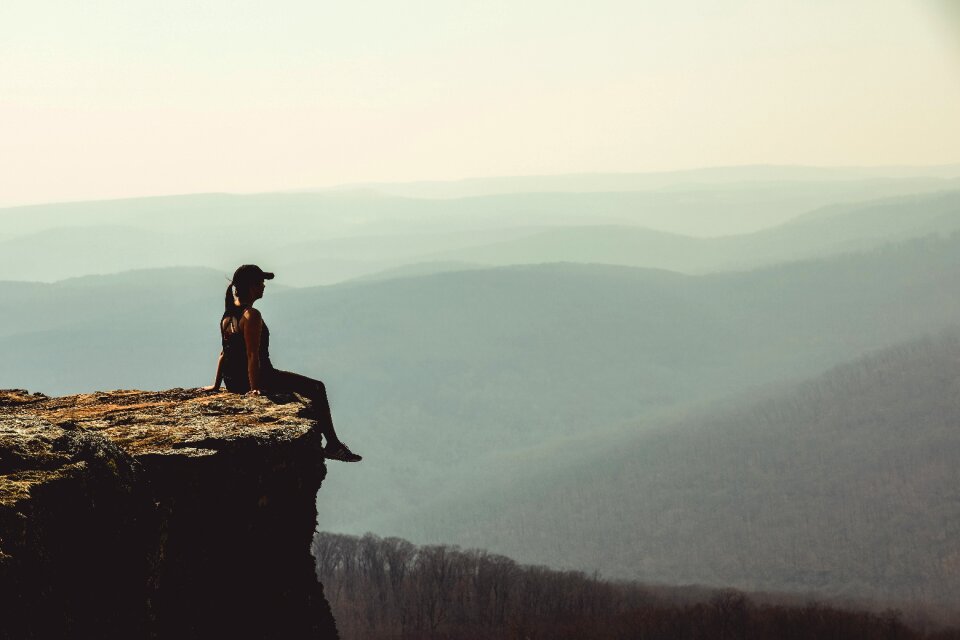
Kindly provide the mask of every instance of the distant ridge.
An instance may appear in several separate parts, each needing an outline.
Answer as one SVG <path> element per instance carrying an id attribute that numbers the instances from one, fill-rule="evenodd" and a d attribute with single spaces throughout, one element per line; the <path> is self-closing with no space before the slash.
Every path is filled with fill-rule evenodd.
<path id="1" fill-rule="evenodd" d="M 77 275 L 118 272 L 132 268 L 201 265 L 232 271 L 237 260 L 269 265 L 288 285 L 309 286 L 334 283 L 425 262 L 496 264 L 564 261 L 597 262 L 672 269 L 688 273 L 753 266 L 866 248 L 913 235 L 932 214 L 941 215 L 943 224 L 930 231 L 947 231 L 960 216 L 960 181 L 915 180 L 741 184 L 690 190 L 500 194 L 451 199 L 420 199 L 335 192 L 236 196 L 214 194 L 39 206 L 0 210 L 5 232 L 15 235 L 0 241 L 0 279 L 53 281 Z"/>
<path id="2" fill-rule="evenodd" d="M 427 256 L 438 263 L 446 261 L 494 265 L 542 263 L 564 261 L 613 264 L 666 269 L 690 274 L 756 268 L 764 265 L 810 259 L 875 248 L 884 244 L 932 234 L 947 234 L 960 230 L 960 190 L 895 197 L 860 203 L 828 206 L 802 215 L 783 224 L 751 233 L 712 238 L 692 237 L 625 225 L 554 227 L 524 236 Z"/>
<path id="3" fill-rule="evenodd" d="M 372 191 L 392 195 L 427 198 L 453 198 L 497 194 L 544 192 L 580 192 L 653 190 L 680 186 L 713 185 L 758 182 L 799 182 L 894 179 L 935 179 L 954 180 L 960 178 L 960 164 L 929 166 L 821 167 L 797 165 L 750 165 L 643 172 L 608 172 L 479 177 L 450 180 L 437 180 L 402 182 L 381 182 L 347 183 L 310 191 Z"/>

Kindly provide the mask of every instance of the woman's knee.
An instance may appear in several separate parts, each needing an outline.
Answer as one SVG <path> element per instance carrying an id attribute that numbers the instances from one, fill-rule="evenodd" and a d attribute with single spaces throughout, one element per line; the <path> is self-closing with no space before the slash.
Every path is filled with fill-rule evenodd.
<path id="1" fill-rule="evenodd" d="M 293 374 L 291 379 L 295 381 L 294 387 L 297 387 L 298 392 L 305 395 L 316 398 L 324 398 L 326 395 L 326 389 L 325 385 L 322 381 L 306 376 L 298 374 Z"/>
<path id="2" fill-rule="evenodd" d="M 312 381 L 314 393 L 319 397 L 326 397 L 326 389 L 325 385 L 322 381 L 316 380 Z"/>

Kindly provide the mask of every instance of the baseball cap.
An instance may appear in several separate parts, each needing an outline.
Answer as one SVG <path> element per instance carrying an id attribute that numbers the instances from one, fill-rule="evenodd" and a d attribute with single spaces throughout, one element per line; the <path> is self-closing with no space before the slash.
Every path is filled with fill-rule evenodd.
<path id="1" fill-rule="evenodd" d="M 258 265 L 246 264 L 238 267 L 233 276 L 232 283 L 240 286 L 260 280 L 269 280 L 274 278 L 274 273 L 263 271 Z"/>

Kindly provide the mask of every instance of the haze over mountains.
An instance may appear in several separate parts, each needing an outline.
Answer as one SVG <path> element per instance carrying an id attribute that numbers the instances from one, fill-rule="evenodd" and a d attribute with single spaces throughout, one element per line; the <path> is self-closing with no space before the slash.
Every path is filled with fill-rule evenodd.
<path id="1" fill-rule="evenodd" d="M 438 504 L 393 516 L 370 527 L 433 543 L 452 539 L 470 547 L 478 544 L 537 563 L 598 567 L 604 575 L 625 579 L 809 592 L 836 597 L 888 599 L 953 606 L 959 593 L 957 537 L 960 514 L 960 437 L 960 332 L 954 331 L 884 350 L 791 387 L 711 407 L 652 429 L 643 425 L 607 438 L 606 443 L 570 441 L 566 450 L 524 452 L 533 465 L 521 465 L 515 452 L 498 465 L 497 482 L 482 484 L 470 500 L 454 493 Z"/>
<path id="2" fill-rule="evenodd" d="M 534 188 L 564 183 L 567 187 L 553 192 L 498 193 L 496 180 L 488 193 L 450 199 L 409 198 L 370 190 L 328 191 L 317 193 L 237 195 L 209 194 L 43 205 L 0 209 L 11 237 L 0 240 L 0 279 L 52 281 L 78 276 L 152 267 L 203 266 L 231 273 L 238 254 L 274 266 L 291 286 L 329 284 L 421 262 L 476 262 L 487 264 L 573 260 L 665 268 L 694 273 L 735 266 L 751 266 L 777 261 L 785 243 L 772 238 L 746 239 L 747 256 L 738 242 L 704 243 L 701 238 L 745 234 L 773 227 L 820 208 L 906 195 L 960 190 L 960 167 L 933 168 L 928 175 L 903 174 L 903 170 L 891 169 L 888 175 L 858 171 L 767 167 L 667 174 L 617 176 L 619 191 L 569 193 L 576 184 L 604 185 L 603 176 L 509 179 L 509 183 Z M 797 242 L 798 257 L 845 249 L 827 236 Z M 854 243 L 868 230 L 862 224 L 845 242 Z"/>
<path id="3" fill-rule="evenodd" d="M 521 178 L 442 185 L 372 186 L 378 190 L 241 196 L 206 195 L 0 209 L 13 237 L 0 238 L 0 385 L 55 394 L 121 387 L 161 388 L 210 384 L 214 373 L 225 277 L 243 261 L 278 272 L 259 305 L 270 328 L 274 364 L 325 380 L 340 433 L 366 460 L 330 473 L 320 508 L 330 529 L 489 548 L 525 561 L 604 572 L 608 576 L 949 603 L 960 595 L 953 568 L 960 553 L 956 462 L 960 447 L 960 352 L 956 332 L 960 322 L 960 169 L 851 171 L 781 168 L 740 168 L 673 175 Z"/>
<path id="4" fill-rule="evenodd" d="M 714 167 L 686 170 L 638 173 L 608 173 L 472 178 L 455 181 L 426 181 L 407 183 L 371 183 L 360 185 L 342 185 L 338 190 L 350 190 L 360 187 L 386 194 L 417 198 L 459 198 L 480 195 L 541 192 L 582 193 L 668 189 L 692 190 L 709 185 L 760 183 L 786 183 L 795 182 L 818 183 L 822 189 L 826 184 L 853 181 L 916 180 L 918 184 L 931 179 L 954 180 L 960 176 L 960 165 L 912 167 L 822 167 L 754 165 L 750 166 Z M 877 196 L 872 191 L 866 197 Z"/>

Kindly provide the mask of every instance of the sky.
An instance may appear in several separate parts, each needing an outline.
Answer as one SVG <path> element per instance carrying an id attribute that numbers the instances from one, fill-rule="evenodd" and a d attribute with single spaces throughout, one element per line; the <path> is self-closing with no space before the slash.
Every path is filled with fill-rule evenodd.
<path id="1" fill-rule="evenodd" d="M 178 0 L 4 0 L 0 5 L 0 205 L 216 191 L 249 192 L 313 188 L 345 183 L 564 173 L 653 171 L 745 164 L 792 164 L 826 166 L 926 165 L 960 163 L 960 0 L 524 0 L 358 0 L 190 1 Z"/>

